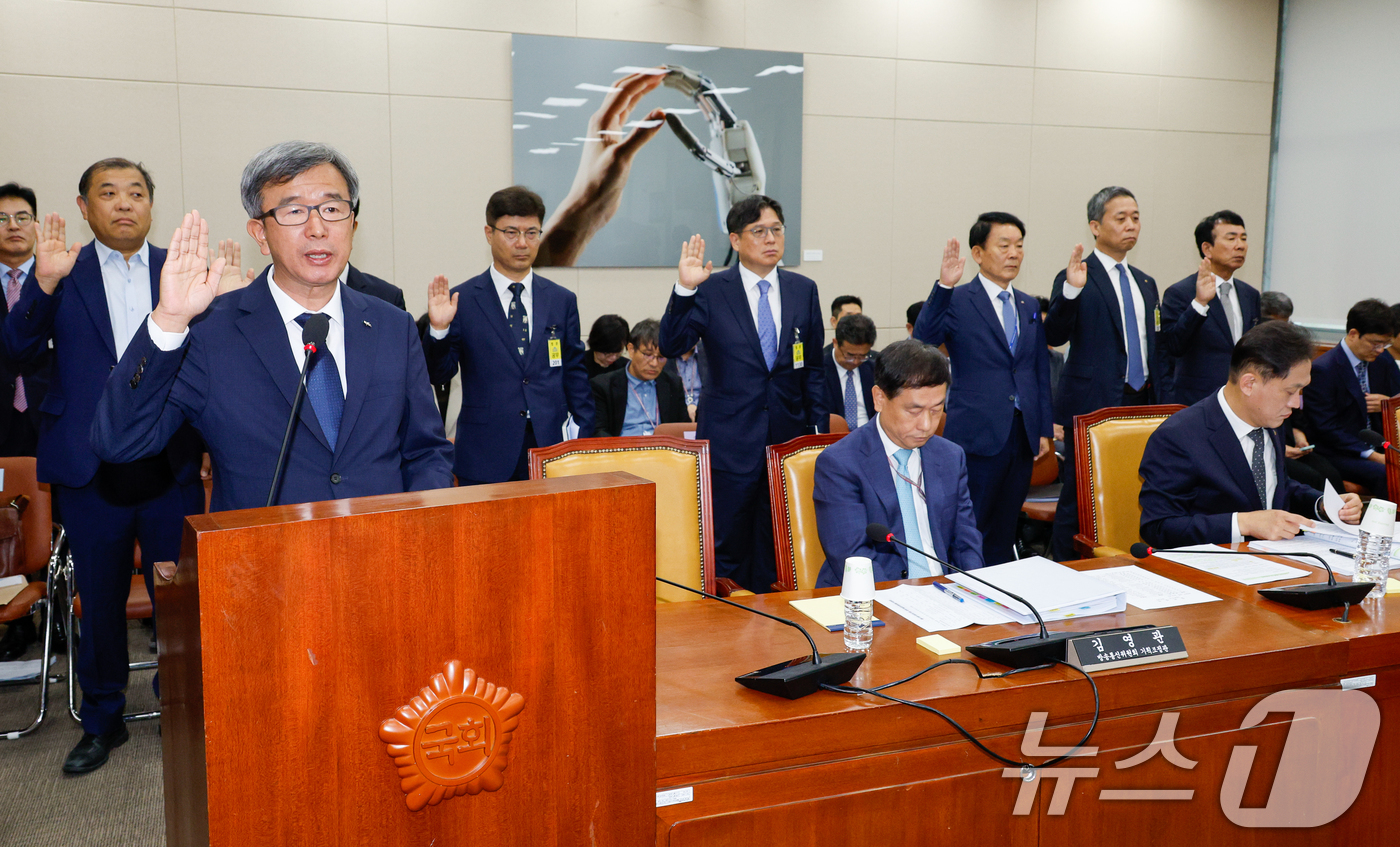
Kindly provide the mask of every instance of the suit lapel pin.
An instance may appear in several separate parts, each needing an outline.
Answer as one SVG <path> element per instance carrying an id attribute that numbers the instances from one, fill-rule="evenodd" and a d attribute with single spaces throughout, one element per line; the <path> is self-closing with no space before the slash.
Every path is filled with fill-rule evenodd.
<path id="1" fill-rule="evenodd" d="M 366 320 L 362 320 L 363 325 L 368 328 L 372 328 L 372 326 L 370 322 Z"/>

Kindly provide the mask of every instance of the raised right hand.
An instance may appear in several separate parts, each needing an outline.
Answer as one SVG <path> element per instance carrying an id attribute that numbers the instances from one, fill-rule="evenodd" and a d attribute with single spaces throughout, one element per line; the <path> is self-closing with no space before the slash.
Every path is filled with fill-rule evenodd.
<path id="1" fill-rule="evenodd" d="M 1202 258 L 1198 271 L 1196 283 L 1196 294 L 1195 301 L 1204 306 L 1216 297 L 1216 283 L 1212 265 L 1208 258 Z"/>
<path id="2" fill-rule="evenodd" d="M 940 274 L 939 281 L 941 285 L 950 288 L 956 286 L 961 279 L 965 269 L 966 259 L 960 256 L 960 246 L 957 238 L 951 238 L 946 242 L 940 267 Z"/>
<path id="3" fill-rule="evenodd" d="M 205 311 L 216 295 L 226 259 L 219 256 L 209 265 L 208 222 L 200 217 L 198 211 L 192 211 L 184 216 L 181 226 L 174 232 L 160 277 L 160 291 L 159 300 L 150 317 L 161 330 L 173 333 L 182 332 L 193 319 Z"/>
<path id="4" fill-rule="evenodd" d="M 448 329 L 456 314 L 459 294 L 450 292 L 448 277 L 442 275 L 436 275 L 428 286 L 429 306 L 428 311 L 430 326 L 434 329 L 439 331 Z"/>
<path id="5" fill-rule="evenodd" d="M 1084 259 L 1084 249 L 1082 244 L 1077 244 L 1071 254 L 1066 270 L 1066 283 L 1076 288 L 1083 288 L 1087 282 L 1087 263 Z"/>
<path id="6" fill-rule="evenodd" d="M 710 276 L 713 268 L 713 263 L 704 261 L 705 244 L 703 238 L 697 233 L 691 237 L 688 242 L 683 242 L 681 257 L 678 267 L 679 282 L 684 287 L 692 290 L 696 288 Z"/>
<path id="7" fill-rule="evenodd" d="M 1281 540 L 1293 538 L 1299 533 L 1302 527 L 1313 527 L 1314 521 L 1283 510 L 1261 510 L 1252 512 L 1243 512 L 1238 514 L 1239 529 L 1242 535 L 1261 540 Z"/>
<path id="8" fill-rule="evenodd" d="M 65 249 L 66 237 L 66 227 L 64 219 L 56 213 L 48 213 L 39 231 L 35 251 L 34 275 L 42 290 L 51 296 L 56 290 L 60 281 L 71 273 L 81 247 L 81 243 L 74 243 L 71 248 Z"/>

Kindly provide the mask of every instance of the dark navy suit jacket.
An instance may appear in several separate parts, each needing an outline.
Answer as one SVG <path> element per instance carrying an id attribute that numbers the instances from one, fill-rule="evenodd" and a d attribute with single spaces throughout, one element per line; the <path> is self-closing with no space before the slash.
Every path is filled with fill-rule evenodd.
<path id="1" fill-rule="evenodd" d="M 847 371 L 836 363 L 832 357 L 831 348 L 824 348 L 822 360 L 827 396 L 827 403 L 830 413 L 844 417 L 845 382 Z M 858 375 L 861 385 L 861 395 L 856 401 L 864 404 L 868 419 L 873 420 L 876 415 L 873 400 L 872 388 L 874 383 L 874 372 L 872 360 L 868 359 L 857 367 Z"/>
<path id="2" fill-rule="evenodd" d="M 298 384 L 299 370 L 265 272 L 248 286 L 220 297 L 192 326 L 185 346 L 165 353 L 154 345 L 144 324 L 132 341 L 104 391 L 91 434 L 92 447 L 107 461 L 130 461 L 156 453 L 185 421 L 191 422 L 206 440 L 214 468 L 213 511 L 264 506 Z M 276 503 L 286 504 L 451 487 L 450 452 L 434 402 L 415 325 L 409 314 L 382 301 L 341 287 L 345 329 L 345 374 L 348 386 L 337 444 L 332 449 L 308 400 L 303 400 Z"/>
<path id="3" fill-rule="evenodd" d="M 978 276 L 950 290 L 936 283 L 915 325 L 914 338 L 934 346 L 946 344 L 954 375 L 949 391 L 944 437 L 958 444 L 970 455 L 995 456 L 1008 442 L 1017 401 L 1023 414 L 1024 430 L 1032 455 L 1039 453 L 1039 439 L 1052 437 L 1051 399 L 1047 342 L 1036 299 L 1016 289 L 1014 298 L 1018 319 L 1018 341 L 1014 353 L 1009 350 L 1000 316 L 995 312 Z"/>
<path id="4" fill-rule="evenodd" d="M 907 550 L 887 541 L 877 544 L 866 536 L 866 526 L 873 522 L 885 524 L 898 539 L 907 538 L 892 474 L 877 427 L 877 417 L 824 450 L 816 461 L 813 497 L 819 535 L 826 557 L 816 587 L 840 586 L 848 556 L 871 557 L 877 582 L 908 578 Z M 982 537 L 977 528 L 969 494 L 965 456 L 960 446 L 934 435 L 920 450 L 931 542 L 938 555 L 967 570 L 982 567 Z M 924 503 L 915 492 L 915 508 Z"/>
<path id="5" fill-rule="evenodd" d="M 62 280 L 52 296 L 44 293 L 33 275 L 26 280 L 19 299 L 4 323 L 4 345 L 9 356 L 19 362 L 32 362 L 49 353 L 49 339 L 53 340 L 50 386 L 40 406 L 42 416 L 37 461 L 39 480 L 75 488 L 87 485 L 96 476 L 101 460 L 88 442 L 102 389 L 118 362 L 113 331 L 98 258 L 93 242 L 83 247 L 69 276 Z M 182 484 L 198 482 L 203 449 L 198 434 L 186 427 L 167 433 L 170 448 L 165 452 L 175 479 Z M 167 250 L 150 246 L 149 255 L 152 303 L 158 302 L 160 276 Z"/>
<path id="6" fill-rule="evenodd" d="M 1230 358 L 1234 345 L 1225 311 L 1219 296 L 1211 300 L 1204 316 L 1200 315 L 1191 304 L 1196 295 L 1196 273 L 1168 287 L 1162 298 L 1162 327 L 1159 340 L 1173 360 L 1173 378 L 1170 397 L 1164 398 L 1168 402 L 1191 405 L 1221 388 L 1228 380 Z M 1254 287 L 1237 279 L 1233 280 L 1241 310 L 1242 333 L 1260 323 L 1260 294 Z"/>
<path id="7" fill-rule="evenodd" d="M 1071 346 L 1062 373 L 1055 400 L 1055 421 L 1069 428 L 1074 416 L 1120 405 L 1127 378 L 1127 357 L 1122 313 L 1116 292 L 1119 283 L 1110 277 L 1097 257 L 1090 254 L 1086 259 L 1088 277 L 1083 290 L 1075 299 L 1065 299 L 1066 272 L 1061 270 L 1053 284 L 1051 302 L 1045 322 L 1046 339 L 1050 345 L 1059 346 L 1069 342 Z M 1155 387 L 1165 370 L 1165 358 L 1157 337 L 1158 295 L 1155 280 L 1129 264 L 1130 272 L 1143 297 L 1143 311 L 1136 318 L 1146 326 L 1146 356 L 1149 380 Z"/>
<path id="8" fill-rule="evenodd" d="M 361 271 L 352 264 L 347 265 L 346 285 L 352 289 L 381 299 L 401 309 L 407 311 L 402 289 L 380 278 Z"/>
<path id="9" fill-rule="evenodd" d="M 526 411 L 538 446 L 548 446 L 562 441 L 562 427 L 571 412 L 583 439 L 593 435 L 596 413 L 585 367 L 576 294 L 535 273 L 532 277 L 532 322 L 530 343 L 522 360 L 510 335 L 506 316 L 489 270 L 451 289 L 458 297 L 458 308 L 446 338 L 425 340 L 432 383 L 446 383 L 461 368 L 463 397 L 456 431 L 454 472 L 459 478 L 478 481 L 505 481 L 512 476 L 525 441 Z M 561 340 L 562 366 L 549 367 L 548 339 Z"/>
<path id="10" fill-rule="evenodd" d="M 21 363 L 13 360 L 7 355 L 0 355 L 0 442 L 3 441 L 9 432 L 14 420 L 22 414 L 29 419 L 37 433 L 40 425 L 40 408 L 47 391 L 50 363 L 50 351 L 45 347 L 33 360 Z M 13 400 L 15 383 L 18 376 L 22 376 L 24 381 L 27 412 L 21 413 L 14 408 Z M 9 311 L 2 296 L 0 299 L 0 322 L 4 321 Z M 0 273 L 0 293 L 4 292 L 9 280 Z M 25 280 L 25 284 L 33 274 L 33 264 Z"/>
<path id="11" fill-rule="evenodd" d="M 1171 416 L 1149 437 L 1140 466 L 1143 483 L 1139 498 L 1141 509 L 1140 537 L 1150 546 L 1168 548 L 1205 543 L 1231 543 L 1231 514 L 1271 508 L 1288 511 L 1315 519 L 1321 493 L 1290 478 L 1286 472 L 1283 437 L 1278 429 L 1266 430 L 1274 454 L 1277 482 L 1272 502 L 1267 507 L 1261 502 L 1247 458 L 1214 393 Z"/>
<path id="12" fill-rule="evenodd" d="M 817 360 L 823 337 L 823 321 L 816 285 L 811 279 L 779 268 L 778 273 L 781 309 L 777 357 L 771 373 L 768 369 L 737 265 L 711 275 L 690 297 L 672 294 L 660 326 L 660 352 L 669 357 L 678 356 L 703 339 L 709 370 L 697 416 L 697 438 L 710 440 L 714 470 L 741 475 L 763 471 L 766 447 L 812 432 L 815 426 L 824 432 L 829 422 L 823 370 Z M 797 340 L 803 344 L 804 368 L 793 368 L 793 345 Z"/>
<path id="13" fill-rule="evenodd" d="M 1343 349 L 1344 341 L 1312 362 L 1311 381 L 1303 390 L 1308 426 L 1306 433 L 1320 454 L 1360 458 L 1362 452 L 1371 448 L 1359 439 L 1358 432 L 1380 424 L 1380 414 L 1368 415 L 1360 382 Z M 1400 393 L 1400 375 L 1390 354 L 1384 352 L 1366 368 L 1371 393 L 1392 396 Z"/>

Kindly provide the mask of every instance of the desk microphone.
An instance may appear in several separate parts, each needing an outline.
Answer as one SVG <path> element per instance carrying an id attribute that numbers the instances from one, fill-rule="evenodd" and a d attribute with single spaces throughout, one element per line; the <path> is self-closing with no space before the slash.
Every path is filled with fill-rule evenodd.
<path id="1" fill-rule="evenodd" d="M 1029 608 L 1039 625 L 1039 634 L 1012 637 L 969 646 L 964 649 L 973 655 L 1014 668 L 1023 668 L 1063 661 L 1066 656 L 1066 640 L 1090 634 L 1082 632 L 1048 632 L 1044 620 L 1036 608 L 1025 599 L 993 584 L 957 566 L 930 555 L 925 551 L 914 547 L 895 537 L 885 525 L 871 522 L 866 529 L 867 536 L 876 543 L 888 542 L 900 545 L 944 566 L 960 573 L 1020 602 Z"/>
<path id="2" fill-rule="evenodd" d="M 1400 449 L 1387 440 L 1382 435 L 1368 428 L 1359 432 L 1358 436 L 1362 441 L 1375 450 L 1389 450 L 1400 454 Z"/>
<path id="3" fill-rule="evenodd" d="M 1348 622 L 1349 606 L 1362 600 L 1374 587 L 1375 583 L 1363 582 L 1338 583 L 1333 572 L 1325 558 L 1311 553 L 1288 553 L 1275 555 L 1311 558 L 1321 563 L 1328 575 L 1327 583 L 1315 583 L 1259 589 L 1258 593 L 1267 599 L 1301 609 L 1315 610 L 1345 606 L 1342 621 Z M 1231 550 L 1171 550 L 1161 552 L 1178 552 L 1191 555 L 1201 554 L 1238 555 L 1255 555 Z M 1157 549 L 1140 542 L 1131 546 L 1130 553 L 1135 558 L 1141 559 L 1157 553 Z"/>
<path id="4" fill-rule="evenodd" d="M 848 682 L 866 657 L 865 653 L 846 653 L 820 654 L 814 641 L 804 628 L 793 621 L 657 576 L 657 581 L 782 623 L 801 631 L 811 647 L 811 655 L 776 664 L 736 677 L 735 681 L 748 688 L 792 700 L 799 699 L 819 690 L 823 684 L 838 685 Z"/>
<path id="5" fill-rule="evenodd" d="M 269 490 L 266 507 L 274 504 L 281 480 L 292 436 L 305 393 L 309 368 L 318 349 L 326 343 L 330 322 L 328 317 L 322 313 L 315 313 L 303 323 L 302 342 L 306 353 L 299 377 L 298 385 L 274 473 L 274 478 Z"/>

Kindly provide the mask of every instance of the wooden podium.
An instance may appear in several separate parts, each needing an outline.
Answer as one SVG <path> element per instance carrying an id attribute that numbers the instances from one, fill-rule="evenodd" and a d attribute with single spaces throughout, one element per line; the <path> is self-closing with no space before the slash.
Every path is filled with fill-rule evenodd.
<path id="1" fill-rule="evenodd" d="M 172 845 L 580 845 L 635 845 L 651 841 L 655 830 L 655 520 L 653 484 L 627 474 L 615 473 L 201 515 L 188 519 L 179 568 L 165 563 L 158 578 L 167 842 Z"/>

